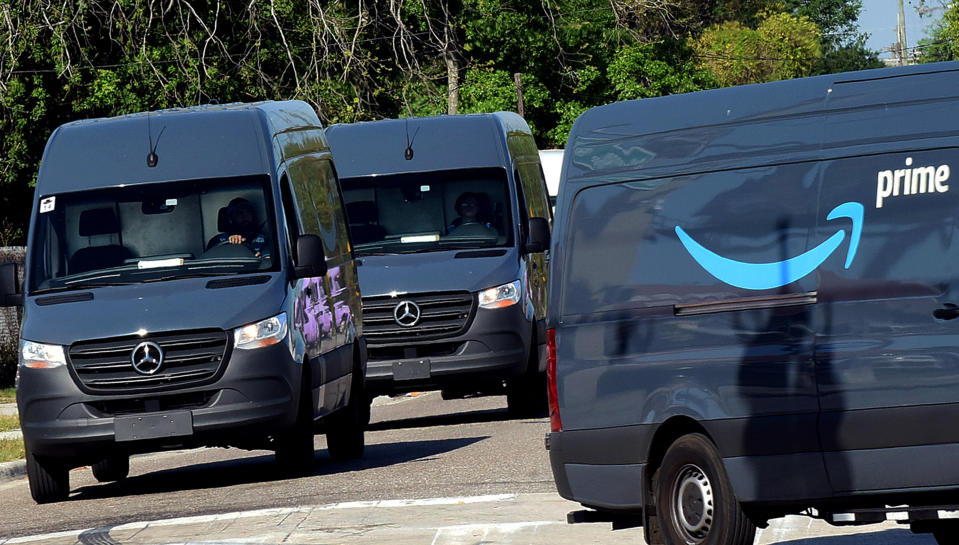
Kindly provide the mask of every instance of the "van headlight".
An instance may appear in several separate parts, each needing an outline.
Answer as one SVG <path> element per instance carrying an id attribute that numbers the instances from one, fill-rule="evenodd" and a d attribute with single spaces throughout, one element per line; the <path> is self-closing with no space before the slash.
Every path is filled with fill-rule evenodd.
<path id="1" fill-rule="evenodd" d="M 519 302 L 521 295 L 521 282 L 517 280 L 513 282 L 484 290 L 479 292 L 479 307 L 486 309 L 494 309 L 507 307 L 515 304 Z"/>
<path id="2" fill-rule="evenodd" d="M 287 317 L 285 312 L 276 316 L 254 323 L 246 325 L 236 329 L 234 333 L 235 348 L 242 349 L 251 349 L 263 347 L 275 344 L 280 342 L 286 337 L 287 329 Z"/>
<path id="3" fill-rule="evenodd" d="M 66 365 L 65 354 L 62 345 L 44 344 L 26 340 L 22 340 L 20 348 L 20 360 L 19 364 L 24 367 L 35 369 L 46 369 L 60 367 Z"/>

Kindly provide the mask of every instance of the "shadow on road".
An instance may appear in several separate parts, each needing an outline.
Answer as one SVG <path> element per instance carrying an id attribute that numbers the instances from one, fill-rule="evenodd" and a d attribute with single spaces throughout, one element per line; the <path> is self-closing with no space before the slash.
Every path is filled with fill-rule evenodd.
<path id="1" fill-rule="evenodd" d="M 368 425 L 367 431 L 377 431 L 408 428 L 418 428 L 476 423 L 507 421 L 512 419 L 504 407 L 503 409 L 488 409 L 436 415 L 373 422 Z"/>
<path id="2" fill-rule="evenodd" d="M 909 529 L 896 529 L 839 536 L 814 537 L 788 541 L 776 542 L 775 545 L 907 545 L 911 544 L 916 545 L 934 544 L 935 542 L 931 535 L 925 534 L 913 534 Z"/>
<path id="3" fill-rule="evenodd" d="M 291 478 L 273 463 L 275 458 L 271 454 L 238 459 L 185 466 L 132 477 L 120 482 L 81 487 L 70 497 L 70 501 L 85 500 L 202 489 L 284 480 Z M 415 460 L 421 460 L 459 449 L 489 438 L 489 435 L 465 438 L 401 442 L 367 445 L 362 459 L 344 462 L 334 462 L 325 449 L 317 449 L 315 455 L 317 464 L 310 476 L 320 476 L 344 472 L 378 468 Z"/>

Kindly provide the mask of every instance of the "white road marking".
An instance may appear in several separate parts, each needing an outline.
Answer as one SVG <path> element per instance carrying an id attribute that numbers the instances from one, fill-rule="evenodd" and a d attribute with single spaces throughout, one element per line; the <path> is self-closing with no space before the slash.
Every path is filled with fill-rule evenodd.
<path id="1" fill-rule="evenodd" d="M 498 538 L 493 542 L 504 543 L 503 537 L 530 528 L 536 529 L 542 526 L 551 525 L 565 525 L 565 522 L 557 521 L 532 521 L 530 522 L 500 523 L 479 523 L 442 527 L 438 528 L 430 545 L 456 545 L 468 543 L 484 543 L 488 542 L 491 533 Z M 481 536 L 476 535 L 481 532 Z"/>
<path id="2" fill-rule="evenodd" d="M 265 509 L 210 515 L 204 515 L 149 521 L 142 521 L 127 523 L 111 528 L 111 531 L 118 531 L 144 529 L 148 527 L 198 524 L 247 518 L 268 517 L 296 513 L 308 513 L 315 510 L 327 510 L 373 508 L 395 508 L 450 505 L 459 505 L 511 501 L 516 499 L 516 494 L 500 494 L 494 495 L 415 499 L 402 499 L 344 502 L 324 505 Z M 4 540 L 0 537 L 0 545 L 9 545 L 33 542 L 66 537 L 76 537 L 83 533 L 95 529 L 89 528 L 47 534 L 21 537 Z"/>

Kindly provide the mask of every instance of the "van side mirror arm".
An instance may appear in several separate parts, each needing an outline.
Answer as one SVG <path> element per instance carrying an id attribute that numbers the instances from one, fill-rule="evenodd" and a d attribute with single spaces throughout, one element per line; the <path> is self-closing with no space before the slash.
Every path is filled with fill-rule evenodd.
<path id="1" fill-rule="evenodd" d="M 0 307 L 23 306 L 23 293 L 19 293 L 18 286 L 18 268 L 16 263 L 5 263 L 0 265 Z"/>
<path id="2" fill-rule="evenodd" d="M 528 238 L 524 248 L 525 253 L 537 253 L 545 251 L 550 247 L 550 233 L 548 219 L 535 217 L 528 220 Z"/>
<path id="3" fill-rule="evenodd" d="M 327 267 L 322 240 L 316 235 L 310 234 L 298 236 L 296 243 L 296 251 L 295 264 L 293 270 L 294 278 L 317 277 L 324 276 L 327 271 Z"/>

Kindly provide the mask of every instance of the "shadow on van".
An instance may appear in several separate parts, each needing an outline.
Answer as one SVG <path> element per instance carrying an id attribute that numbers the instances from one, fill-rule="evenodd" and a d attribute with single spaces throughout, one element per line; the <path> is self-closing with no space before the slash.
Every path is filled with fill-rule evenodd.
<path id="1" fill-rule="evenodd" d="M 69 500 L 85 500 L 193 490 L 199 490 L 246 484 L 285 480 L 291 478 L 276 467 L 273 454 L 206 463 L 163 470 L 135 476 L 119 482 L 79 487 Z M 344 472 L 380 468 L 451 452 L 487 439 L 489 435 L 464 438 L 400 442 L 365 446 L 364 459 L 340 462 L 333 462 L 325 449 L 316 448 L 317 465 L 310 476 L 330 475 Z"/>

